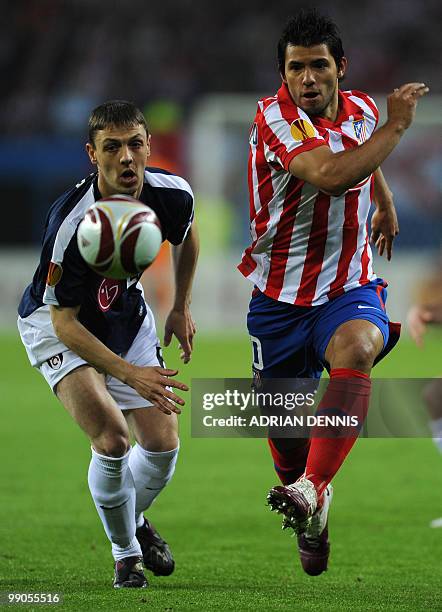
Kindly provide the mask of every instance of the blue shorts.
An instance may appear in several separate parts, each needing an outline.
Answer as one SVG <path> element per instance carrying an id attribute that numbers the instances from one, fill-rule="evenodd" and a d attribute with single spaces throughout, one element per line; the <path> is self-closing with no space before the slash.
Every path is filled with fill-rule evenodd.
<path id="1" fill-rule="evenodd" d="M 389 322 L 385 309 L 385 304 L 387 297 L 386 282 L 381 279 L 377 279 L 367 284 L 352 290 L 322 305 L 314 307 L 301 307 L 275 300 L 255 289 L 250 303 L 247 324 L 253 347 L 253 369 L 265 378 L 320 378 L 323 368 L 330 369 L 325 357 L 325 352 L 331 338 L 338 327 L 347 321 L 355 319 L 363 319 L 371 322 L 379 328 L 384 338 L 384 348 L 375 363 L 384 357 L 393 347 L 399 339 L 400 325 Z"/>

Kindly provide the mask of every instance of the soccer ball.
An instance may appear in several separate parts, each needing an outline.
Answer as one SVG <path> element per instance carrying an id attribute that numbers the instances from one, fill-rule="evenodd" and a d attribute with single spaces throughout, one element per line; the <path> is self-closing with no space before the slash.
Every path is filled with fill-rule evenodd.
<path id="1" fill-rule="evenodd" d="M 147 268 L 154 260 L 159 251 L 162 241 L 161 225 L 154 211 L 134 198 L 124 195 L 114 195 L 105 199 L 99 200 L 87 210 L 85 216 L 78 226 L 77 239 L 79 251 L 86 263 L 97 273 L 107 278 L 118 279 L 125 279 L 137 275 Z"/>

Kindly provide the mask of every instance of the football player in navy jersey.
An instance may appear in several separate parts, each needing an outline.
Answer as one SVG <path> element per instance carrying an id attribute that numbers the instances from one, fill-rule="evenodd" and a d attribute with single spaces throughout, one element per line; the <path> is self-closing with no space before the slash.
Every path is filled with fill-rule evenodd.
<path id="1" fill-rule="evenodd" d="M 90 116 L 87 152 L 96 171 L 60 197 L 50 208 L 45 226 L 41 259 L 32 282 L 25 291 L 19 307 L 19 330 L 32 365 L 39 369 L 60 401 L 90 439 L 92 454 L 88 477 L 90 491 L 112 548 L 115 565 L 114 587 L 145 587 L 147 583 L 142 565 L 158 575 L 169 575 L 174 569 L 174 561 L 168 546 L 143 514 L 173 475 L 179 447 L 177 416 L 185 400 L 174 390 L 187 391 L 187 386 L 174 378 L 179 372 L 164 367 L 152 313 L 145 302 L 139 278 L 120 281 L 100 277 L 86 265 L 78 250 L 76 232 L 87 208 L 97 200 L 117 193 L 133 196 L 154 210 L 160 221 L 163 235 L 175 248 L 175 301 L 166 322 L 165 345 L 169 344 L 173 335 L 179 340 L 184 364 L 190 360 L 195 327 L 190 311 L 191 288 L 198 254 L 198 239 L 193 219 L 193 193 L 186 180 L 160 169 L 146 167 L 150 151 L 150 137 L 143 114 L 131 102 L 111 101 L 96 108 Z M 130 429 L 137 442 L 130 446 Z"/>

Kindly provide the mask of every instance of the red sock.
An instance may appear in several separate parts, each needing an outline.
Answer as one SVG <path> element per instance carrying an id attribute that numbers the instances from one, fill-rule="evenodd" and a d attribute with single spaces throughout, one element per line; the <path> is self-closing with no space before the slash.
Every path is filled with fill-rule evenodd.
<path id="1" fill-rule="evenodd" d="M 365 419 L 368 410 L 371 387 L 371 381 L 368 375 L 356 370 L 344 368 L 331 370 L 329 384 L 319 406 L 316 414 L 347 416 L 357 416 L 360 428 L 320 427 L 312 428 L 310 451 L 307 458 L 305 474 L 307 478 L 313 482 L 319 497 L 337 472 L 357 439 L 361 427 Z"/>
<path id="2" fill-rule="evenodd" d="M 268 441 L 274 462 L 274 468 L 283 485 L 294 483 L 304 472 L 310 445 L 310 439 L 270 439 L 269 437 Z"/>

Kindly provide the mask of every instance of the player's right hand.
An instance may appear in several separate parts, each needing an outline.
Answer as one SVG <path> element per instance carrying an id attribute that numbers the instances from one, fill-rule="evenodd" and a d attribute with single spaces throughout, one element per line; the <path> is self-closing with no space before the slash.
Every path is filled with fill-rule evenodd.
<path id="1" fill-rule="evenodd" d="M 423 83 L 407 83 L 396 89 L 387 98 L 387 102 L 388 122 L 392 123 L 403 131 L 409 127 L 414 119 L 418 99 L 429 92 L 429 88 Z"/>
<path id="2" fill-rule="evenodd" d="M 186 401 L 166 387 L 173 387 L 185 391 L 189 390 L 188 386 L 181 382 L 170 378 L 178 374 L 178 370 L 163 368 L 159 366 L 147 367 L 133 366 L 130 376 L 127 378 L 126 383 L 136 390 L 142 397 L 151 402 L 156 408 L 169 415 L 173 412 L 177 414 L 181 414 L 181 409 L 176 404 L 183 406 Z"/>

